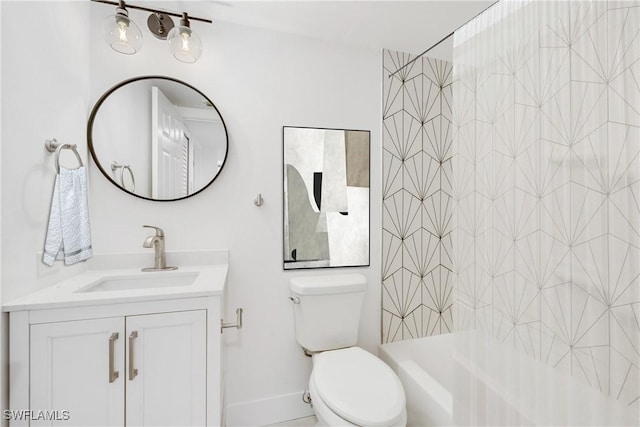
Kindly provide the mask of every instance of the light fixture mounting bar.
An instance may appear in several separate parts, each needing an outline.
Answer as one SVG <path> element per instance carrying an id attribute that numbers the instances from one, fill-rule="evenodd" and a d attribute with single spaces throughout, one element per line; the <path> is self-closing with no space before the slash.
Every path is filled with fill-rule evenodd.
<path id="1" fill-rule="evenodd" d="M 161 10 L 139 6 L 133 5 L 129 3 L 125 3 L 126 8 L 135 9 L 153 13 L 159 13 L 180 18 L 184 17 L 182 13 L 177 13 Z M 101 3 L 116 6 L 120 6 L 120 2 L 116 1 L 104 0 L 90 0 L 93 2 Z M 188 19 L 191 21 L 197 21 L 209 23 L 213 23 L 213 21 L 208 19 L 201 18 L 188 15 Z"/>

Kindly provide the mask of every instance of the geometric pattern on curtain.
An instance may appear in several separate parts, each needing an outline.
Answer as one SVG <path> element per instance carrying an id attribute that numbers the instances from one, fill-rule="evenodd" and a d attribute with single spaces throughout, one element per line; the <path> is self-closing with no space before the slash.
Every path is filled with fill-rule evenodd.
<path id="1" fill-rule="evenodd" d="M 453 327 L 452 305 L 453 301 L 452 206 L 452 149 L 451 102 L 452 65 L 444 61 L 423 57 L 391 77 L 388 76 L 415 57 L 405 53 L 383 50 L 383 193 L 382 305 L 382 343 L 450 332 Z"/>
<path id="2" fill-rule="evenodd" d="M 455 34 L 454 60 L 455 196 L 456 208 L 456 329 L 478 328 L 548 364 L 581 379 L 610 396 L 640 409 L 640 1 L 555 2 L 498 3 Z"/>

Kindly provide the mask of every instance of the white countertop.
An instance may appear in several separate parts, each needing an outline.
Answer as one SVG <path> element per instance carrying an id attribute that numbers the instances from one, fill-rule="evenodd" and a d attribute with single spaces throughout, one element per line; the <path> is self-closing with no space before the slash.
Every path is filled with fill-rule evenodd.
<path id="1" fill-rule="evenodd" d="M 178 270 L 157 272 L 141 272 L 141 268 L 149 265 L 139 263 L 140 254 L 113 254 L 95 257 L 95 262 L 89 264 L 89 270 L 43 289 L 16 299 L 3 305 L 2 309 L 6 312 L 109 304 L 221 295 L 225 291 L 228 269 L 228 251 L 211 251 L 194 253 L 185 252 L 179 253 L 167 253 L 167 265 L 178 265 Z M 199 273 L 193 282 L 188 285 L 147 288 L 85 292 L 80 291 L 105 278 L 135 276 L 154 277 L 184 275 L 190 273 Z M 204 261 L 213 263 L 199 265 L 195 263 Z M 131 264 L 137 264 L 132 269 Z"/>

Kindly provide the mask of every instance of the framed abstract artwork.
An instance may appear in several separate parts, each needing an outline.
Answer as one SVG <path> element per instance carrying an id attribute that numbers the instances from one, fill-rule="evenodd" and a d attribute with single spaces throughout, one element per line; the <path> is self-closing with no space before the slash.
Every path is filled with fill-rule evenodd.
<path id="1" fill-rule="evenodd" d="M 368 266 L 370 261 L 369 227 L 370 213 L 370 132 L 365 130 L 328 129 L 283 126 L 283 175 L 284 225 L 283 264 L 285 270 L 309 268 Z"/>

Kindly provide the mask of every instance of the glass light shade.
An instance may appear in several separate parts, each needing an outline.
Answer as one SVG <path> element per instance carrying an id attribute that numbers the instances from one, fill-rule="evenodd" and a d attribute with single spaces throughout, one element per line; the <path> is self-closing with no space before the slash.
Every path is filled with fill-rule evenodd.
<path id="1" fill-rule="evenodd" d="M 111 48 L 120 53 L 131 55 L 136 53 L 142 48 L 142 34 L 138 26 L 127 17 L 126 12 L 122 13 L 120 8 L 115 15 L 108 16 L 103 22 L 102 30 L 104 39 Z"/>
<path id="2" fill-rule="evenodd" d="M 193 63 L 197 61 L 201 55 L 202 51 L 202 43 L 200 37 L 187 26 L 180 25 L 173 28 L 168 34 L 167 39 L 173 56 L 179 61 L 187 63 Z"/>

